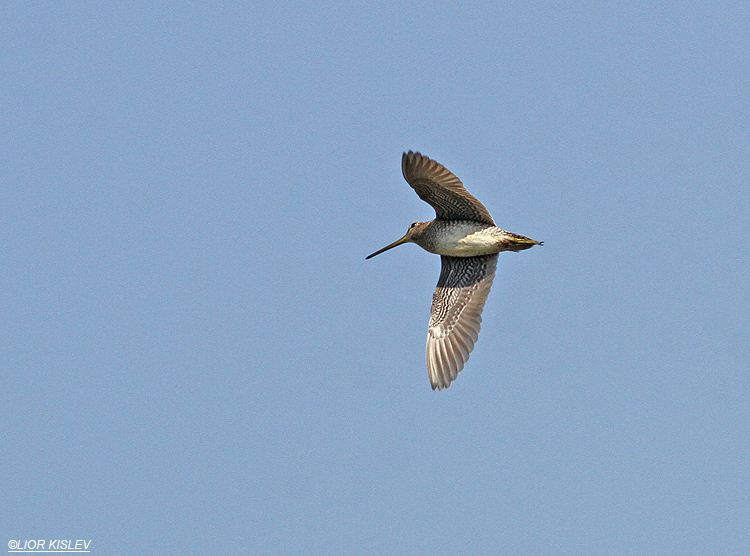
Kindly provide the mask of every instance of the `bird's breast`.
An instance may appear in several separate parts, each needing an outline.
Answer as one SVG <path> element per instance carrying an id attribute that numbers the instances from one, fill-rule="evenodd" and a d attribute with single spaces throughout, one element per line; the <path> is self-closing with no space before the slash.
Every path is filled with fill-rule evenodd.
<path id="1" fill-rule="evenodd" d="M 494 254 L 503 251 L 502 230 L 494 226 L 475 222 L 463 221 L 443 221 L 435 220 L 424 231 L 422 235 L 416 242 L 427 251 L 442 255 L 462 257 L 476 256 Z"/>

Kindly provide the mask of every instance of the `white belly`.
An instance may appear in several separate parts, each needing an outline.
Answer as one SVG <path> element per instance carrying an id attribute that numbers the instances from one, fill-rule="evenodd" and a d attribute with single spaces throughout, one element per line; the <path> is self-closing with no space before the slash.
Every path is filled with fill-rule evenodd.
<path id="1" fill-rule="evenodd" d="M 500 234 L 502 230 L 493 226 L 471 222 L 453 222 L 447 223 L 438 221 L 433 223 L 425 232 L 424 236 L 417 243 L 429 252 L 443 255 L 463 257 L 494 254 L 504 250 Z"/>

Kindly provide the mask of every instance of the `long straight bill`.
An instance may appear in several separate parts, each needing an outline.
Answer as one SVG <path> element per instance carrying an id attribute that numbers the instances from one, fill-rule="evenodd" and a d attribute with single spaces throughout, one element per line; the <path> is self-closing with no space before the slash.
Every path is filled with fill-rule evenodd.
<path id="1" fill-rule="evenodd" d="M 366 257 L 366 260 L 384 252 L 401 244 L 408 242 L 408 234 L 391 244 L 377 251 Z"/>

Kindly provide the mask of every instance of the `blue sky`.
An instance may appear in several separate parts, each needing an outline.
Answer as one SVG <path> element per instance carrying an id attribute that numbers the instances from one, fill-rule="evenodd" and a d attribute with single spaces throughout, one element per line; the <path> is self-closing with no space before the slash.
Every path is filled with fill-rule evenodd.
<path id="1" fill-rule="evenodd" d="M 306 3 L 6 3 L 2 9 L 0 97 L 0 362 L 1 534 L 9 539 L 91 539 L 91 554 L 544 555 L 745 554 L 750 552 L 750 38 L 750 8 L 743 2 Z M 365 262 L 364 256 L 402 236 L 410 223 L 435 214 L 402 180 L 399 157 L 411 148 L 446 164 L 487 207 L 501 227 L 545 242 L 544 247 L 501 255 L 477 347 L 457 381 L 446 392 L 431 391 L 423 355 L 430 301 L 439 273 L 439 258 L 409 244 Z"/>

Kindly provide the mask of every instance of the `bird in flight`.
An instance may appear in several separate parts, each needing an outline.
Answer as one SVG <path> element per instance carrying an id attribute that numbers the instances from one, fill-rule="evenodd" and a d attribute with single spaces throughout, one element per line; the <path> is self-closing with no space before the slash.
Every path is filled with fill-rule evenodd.
<path id="1" fill-rule="evenodd" d="M 494 277 L 499 251 L 521 251 L 543 243 L 527 237 L 508 232 L 496 226 L 487 209 L 465 189 L 461 181 L 443 165 L 417 152 L 409 151 L 402 156 L 402 171 L 405 179 L 421 198 L 435 209 L 436 218 L 428 222 L 413 222 L 402 238 L 366 257 L 368 259 L 404 243 L 413 242 L 429 252 L 441 255 L 441 273 L 433 295 L 426 347 L 427 367 L 432 388 L 440 390 L 448 387 L 465 365 L 477 340 L 481 323 L 481 314 Z"/>

